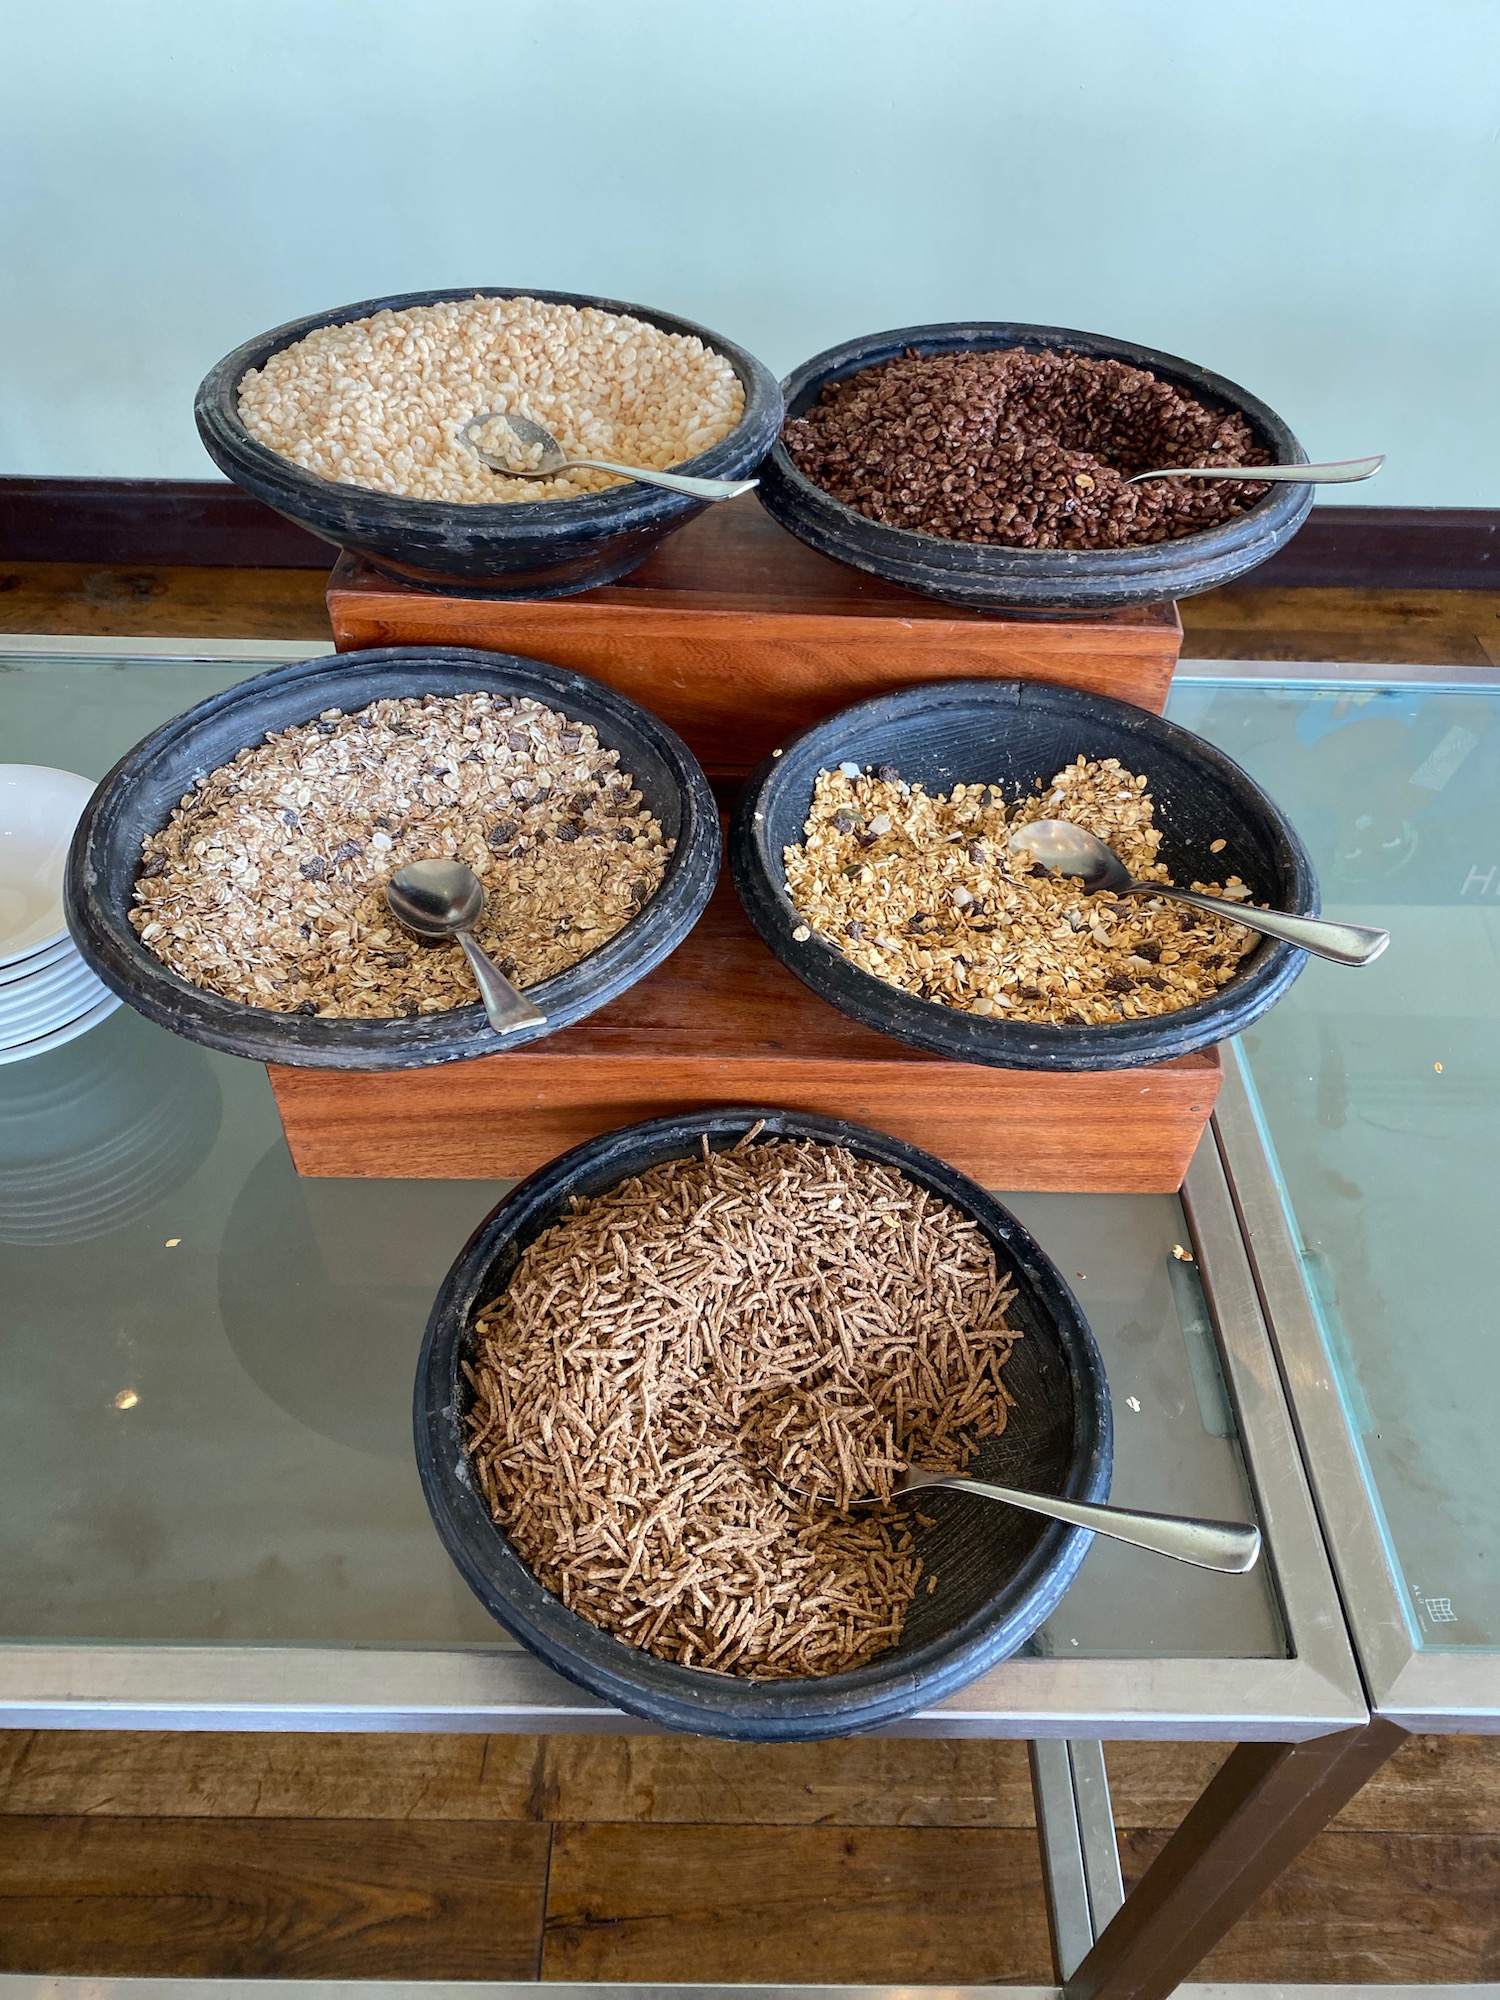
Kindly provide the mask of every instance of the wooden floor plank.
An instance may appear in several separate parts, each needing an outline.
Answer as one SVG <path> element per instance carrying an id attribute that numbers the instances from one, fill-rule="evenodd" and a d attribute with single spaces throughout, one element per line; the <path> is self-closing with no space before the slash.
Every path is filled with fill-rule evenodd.
<path id="1" fill-rule="evenodd" d="M 1259 1982 L 1416 1983 L 1493 1981 L 1500 1976 L 1500 1833 L 1481 1835 L 1329 1832 L 1315 1841 L 1194 1972 L 1195 1981 Z M 1165 1842 L 1165 1834 L 1140 1834 L 1121 1843 L 1126 1884 L 1134 1882 Z"/>
<path id="2" fill-rule="evenodd" d="M 233 1819 L 28 1818 L 0 1818 L 0 1970 L 91 1976 L 518 1979 L 537 1976 L 550 1832 L 544 1825 L 453 1825 L 346 1820 L 339 1824 Z"/>
<path id="3" fill-rule="evenodd" d="M 1191 660 L 1281 660 L 1289 665 L 1322 660 L 1360 660 L 1374 666 L 1493 666 L 1475 632 L 1409 632 L 1405 630 L 1300 630 L 1291 625 L 1268 632 L 1239 632 L 1221 625 L 1191 631 L 1181 649 L 1185 672 L 1192 672 Z"/>
<path id="4" fill-rule="evenodd" d="M 0 563 L 0 631 L 326 640 L 331 634 L 323 595 L 327 578 L 318 571 Z M 1251 582 L 1182 601 L 1187 657 L 1327 660 L 1345 658 L 1439 664 L 1500 663 L 1500 592 L 1388 591 L 1337 589 L 1272 589 Z"/>
<path id="5" fill-rule="evenodd" d="M 1347 1831 L 1500 1834 L 1500 1737 L 1411 1737 L 1332 1823 L 1335 1828 Z M 1116 1826 L 1122 1829 L 1174 1829 L 1196 1801 L 1232 1746 L 1223 1744 L 1122 1742 L 1106 1744 L 1106 1761 Z"/>
<path id="6" fill-rule="evenodd" d="M 1034 1817 L 1025 1748 L 1014 1742 L 859 1739 L 815 1744 L 763 1746 L 680 1737 L 504 1736 L 69 1731 L 0 1733 L 0 1814 L 231 1816 L 264 1818 L 525 1819 L 859 1825 L 928 1825 L 1030 1828 Z"/>
<path id="7" fill-rule="evenodd" d="M 1320 629 L 1272 628 L 1265 631 L 1205 626 L 1186 634 L 1182 661 L 1253 659 L 1288 663 L 1363 662 L 1376 666 L 1399 664 L 1419 666 L 1489 666 L 1493 664 L 1477 634 L 1470 630 L 1455 632 L 1417 628 Z"/>
<path id="8" fill-rule="evenodd" d="M 461 1820 L 538 1818 L 546 1739 L 530 1736 L 402 1733 L 154 1732 L 102 1731 L 0 1731 L 0 1814 L 141 1815 L 224 1817 Z"/>
<path id="9" fill-rule="evenodd" d="M 857 1827 L 878 1826 L 1030 1829 L 1035 1821 L 1026 1753 L 1023 1743 L 916 1739 L 866 1739 L 795 1745 L 749 1745 L 676 1737 L 584 1738 L 552 1738 L 547 1757 L 546 1815 L 557 1820 Z"/>
<path id="10" fill-rule="evenodd" d="M 1051 1977 L 1045 1909 L 1034 1837 L 1017 1831 L 884 1828 L 857 1829 L 591 1825 L 555 1828 L 542 1967 L 546 1979 L 676 1981 L 959 1982 L 1049 1982 Z"/>
<path id="11" fill-rule="evenodd" d="M 0 1814 L 135 1815 L 278 1818 L 482 1819 L 844 1826 L 889 1825 L 1027 1829 L 1035 1824 L 1024 1745 L 1006 1741 L 870 1738 L 801 1745 L 762 1746 L 671 1736 L 513 1736 L 240 1732 L 0 1731 Z M 1335 1822 L 1350 1831 L 1500 1832 L 1500 1738 L 1414 1737 Z M 1120 1742 L 1105 1746 L 1116 1823 L 1124 1829 L 1175 1828 L 1228 1752 L 1224 1744 Z"/>
<path id="12" fill-rule="evenodd" d="M 1253 575 L 1241 583 L 1182 600 L 1180 610 L 1186 631 L 1198 627 L 1305 630 L 1393 630 L 1500 631 L 1500 591 L 1414 590 L 1325 587 L 1280 589 L 1255 582 Z"/>

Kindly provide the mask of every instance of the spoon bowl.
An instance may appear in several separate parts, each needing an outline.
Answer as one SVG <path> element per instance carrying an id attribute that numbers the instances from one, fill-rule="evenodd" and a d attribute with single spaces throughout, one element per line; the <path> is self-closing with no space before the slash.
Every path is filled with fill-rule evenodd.
<path id="1" fill-rule="evenodd" d="M 732 499 L 756 488 L 757 479 L 723 480 L 630 466 L 598 458 L 569 456 L 554 436 L 540 423 L 517 412 L 487 411 L 473 417 L 459 430 L 459 437 L 489 469 L 508 478 L 547 479 L 573 469 L 599 470 L 701 500 L 714 501 Z M 495 421 L 506 426 L 524 449 L 541 455 L 529 464 L 519 466 L 488 451 L 477 442 L 477 433 Z"/>
<path id="2" fill-rule="evenodd" d="M 471 926 L 484 910 L 484 889 L 479 877 L 463 864 L 448 859 L 432 858 L 412 863 L 392 874 L 386 886 L 386 901 L 393 914 L 407 928 L 423 936 L 440 937 Z"/>
<path id="3" fill-rule="evenodd" d="M 469 933 L 484 909 L 484 889 L 479 877 L 465 864 L 437 856 L 407 864 L 388 879 L 385 892 L 388 908 L 406 928 L 425 938 L 454 937 L 461 946 L 472 969 L 489 1022 L 498 1034 L 544 1024 L 547 1017 L 508 980 Z"/>
<path id="4" fill-rule="evenodd" d="M 1086 893 L 1137 894 L 1179 902 L 1234 922 L 1252 931 L 1295 945 L 1312 954 L 1344 965 L 1363 966 L 1373 962 L 1389 945 L 1389 932 L 1375 928 L 1338 923 L 1329 920 L 1260 909 L 1231 899 L 1215 897 L 1160 881 L 1135 880 L 1115 852 L 1093 833 L 1068 821 L 1043 819 L 1017 827 L 1007 842 L 1012 853 L 1023 853 L 1059 874 L 1078 881 Z"/>

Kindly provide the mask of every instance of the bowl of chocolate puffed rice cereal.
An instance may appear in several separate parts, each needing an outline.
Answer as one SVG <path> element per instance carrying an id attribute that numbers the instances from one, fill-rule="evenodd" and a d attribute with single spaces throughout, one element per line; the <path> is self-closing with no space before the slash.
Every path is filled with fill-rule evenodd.
<path id="1" fill-rule="evenodd" d="M 362 555 L 384 573 L 423 588 L 525 598 L 565 595 L 622 577 L 707 503 L 591 470 L 526 481 L 492 472 L 459 436 L 467 422 L 488 411 L 527 416 L 550 430 L 568 454 L 728 480 L 754 473 L 777 435 L 783 410 L 779 388 L 768 370 L 741 347 L 688 321 L 649 308 L 582 294 L 487 287 L 404 294 L 325 310 L 255 337 L 216 364 L 198 390 L 194 413 L 206 451 L 227 476 L 258 499 L 329 543 Z M 497 434 L 485 443 L 504 458 L 515 448 Z"/>
<path id="2" fill-rule="evenodd" d="M 645 976 L 683 941 L 710 897 L 721 854 L 717 810 L 702 770 L 675 734 L 631 700 L 573 671 L 515 656 L 453 647 L 378 649 L 295 663 L 238 683 L 169 721 L 125 756 L 94 792 L 73 838 L 65 884 L 66 919 L 84 957 L 111 990 L 158 1024 L 226 1052 L 293 1065 L 347 1069 L 413 1068 L 518 1047 L 580 1020 Z M 545 1015 L 542 1025 L 495 1034 L 456 940 L 424 941 L 404 930 L 385 905 L 385 881 L 402 865 L 433 856 L 463 861 L 479 876 L 486 896 L 474 937 Z"/>
<path id="3" fill-rule="evenodd" d="M 1178 598 L 1227 583 L 1267 559 L 1295 533 L 1313 504 L 1311 485 L 1255 483 L 1255 464 L 1306 462 L 1306 454 L 1285 422 L 1249 392 L 1191 362 L 1123 341 L 1069 329 L 1001 323 L 916 326 L 859 338 L 811 358 L 783 382 L 786 422 L 763 471 L 758 498 L 778 522 L 821 553 L 919 592 L 974 609 L 1089 610 Z M 1134 474 L 1190 465 L 1246 466 L 1247 481 L 1130 480 Z"/>
<path id="4" fill-rule="evenodd" d="M 840 1120 L 779 1110 L 734 1108 L 640 1123 L 586 1142 L 521 1182 L 479 1227 L 451 1269 L 429 1319 L 414 1390 L 415 1445 L 424 1494 L 448 1553 L 488 1612 L 547 1664 L 625 1712 L 692 1733 L 770 1741 L 834 1736 L 893 1722 L 948 1697 L 1019 1648 L 1055 1608 L 1088 1552 L 1090 1533 L 940 1491 L 892 1502 L 891 1481 L 908 1460 L 1090 1501 L 1108 1497 L 1112 1455 L 1110 1399 L 1095 1342 L 1067 1284 L 1019 1221 L 970 1180 L 909 1144 Z"/>
<path id="5" fill-rule="evenodd" d="M 1267 1011 L 1300 973 L 1307 954 L 1220 917 L 1147 895 L 1088 894 L 1025 852 L 1026 823 L 1060 818 L 1084 827 L 1116 851 L 1133 876 L 1286 911 L 1316 916 L 1319 892 L 1310 860 L 1293 826 L 1249 774 L 1214 745 L 1150 711 L 1089 692 L 1034 682 L 955 681 L 902 690 L 847 709 L 805 731 L 760 765 L 744 788 L 730 831 L 729 856 L 740 901 L 765 942 L 815 993 L 863 1025 L 954 1060 L 1025 1069 L 1102 1070 L 1160 1062 L 1222 1042 Z"/>

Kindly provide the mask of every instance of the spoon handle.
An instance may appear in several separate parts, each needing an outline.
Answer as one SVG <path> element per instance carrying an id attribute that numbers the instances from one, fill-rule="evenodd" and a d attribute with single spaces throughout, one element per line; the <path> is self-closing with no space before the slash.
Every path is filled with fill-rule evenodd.
<path id="1" fill-rule="evenodd" d="M 1364 966 L 1380 956 L 1390 941 L 1388 931 L 1282 912 L 1264 910 L 1174 886 L 1142 883 L 1130 885 L 1133 893 L 1161 896 L 1237 922 L 1246 928 L 1302 948 L 1312 954 L 1345 965 Z"/>
<path id="2" fill-rule="evenodd" d="M 1349 461 L 1242 467 L 1185 467 L 1165 468 L 1134 475 L 1122 483 L 1128 484 L 1150 479 L 1194 477 L 1208 479 L 1293 483 L 1353 483 L 1372 477 L 1384 464 L 1384 454 Z"/>
<path id="3" fill-rule="evenodd" d="M 545 1024 L 546 1017 L 506 978 L 466 931 L 459 931 L 457 935 L 476 980 L 490 1025 L 498 1034 L 512 1032 L 522 1027 Z"/>
<path id="4" fill-rule="evenodd" d="M 930 1473 L 913 1468 L 902 1478 L 901 1489 L 940 1487 L 971 1493 L 1095 1532 L 1198 1567 L 1241 1575 L 1254 1567 L 1260 1555 L 1261 1535 L 1253 1525 L 1162 1515 L 1026 1492 L 955 1474 Z"/>
<path id="5" fill-rule="evenodd" d="M 711 501 L 732 499 L 752 490 L 759 484 L 757 479 L 725 480 L 677 474 L 665 471 L 627 466 L 593 458 L 580 458 L 568 461 L 570 466 L 580 466 L 616 474 L 632 480 L 664 488 L 690 497 Z"/>

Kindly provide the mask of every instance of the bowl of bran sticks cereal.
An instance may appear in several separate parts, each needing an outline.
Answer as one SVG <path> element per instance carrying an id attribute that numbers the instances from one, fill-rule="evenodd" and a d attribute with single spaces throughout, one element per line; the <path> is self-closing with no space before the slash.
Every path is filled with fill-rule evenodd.
<path id="1" fill-rule="evenodd" d="M 660 1119 L 598 1136 L 533 1174 L 502 1201 L 459 1255 L 432 1311 L 418 1369 L 414 1415 L 418 1470 L 439 1535 L 471 1589 L 501 1625 L 551 1667 L 618 1708 L 664 1727 L 738 1739 L 784 1741 L 848 1734 L 895 1721 L 943 1701 L 1027 1642 L 1073 1581 L 1092 1536 L 945 1490 L 867 1507 L 908 1460 L 1092 1501 L 1108 1497 L 1112 1453 L 1110 1403 L 1097 1348 L 1071 1291 L 1021 1223 L 973 1182 L 908 1143 L 832 1118 L 750 1106 Z"/>

